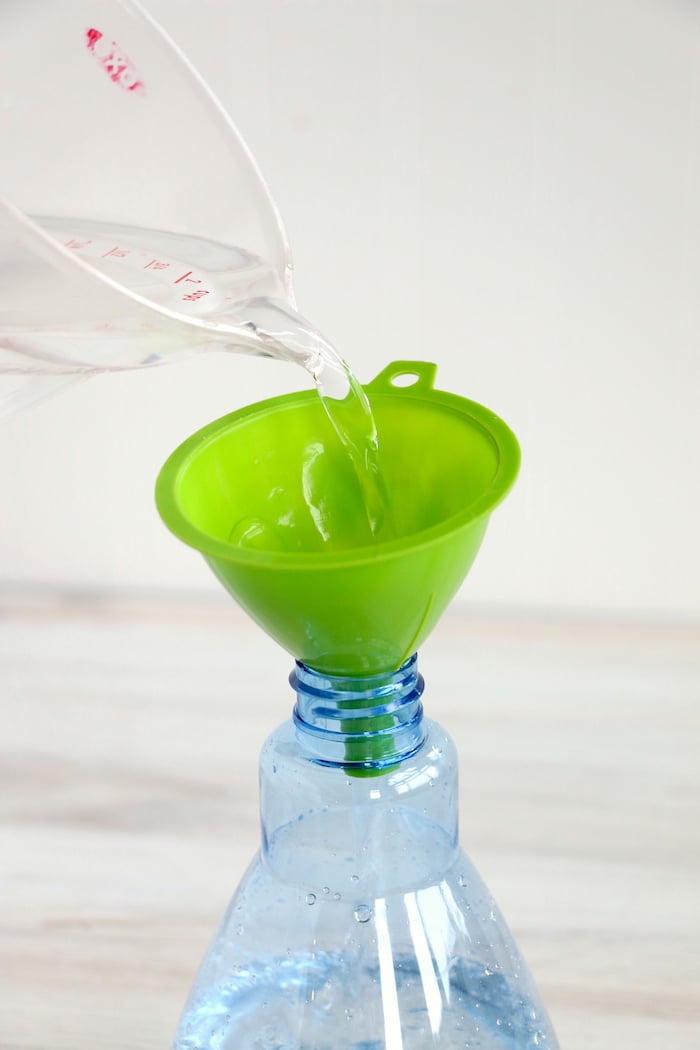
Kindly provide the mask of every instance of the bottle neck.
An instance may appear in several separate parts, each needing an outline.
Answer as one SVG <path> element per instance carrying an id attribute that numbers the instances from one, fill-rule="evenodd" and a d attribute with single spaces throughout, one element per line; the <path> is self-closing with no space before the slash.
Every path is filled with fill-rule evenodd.
<path id="1" fill-rule="evenodd" d="M 380 773 L 415 754 L 424 742 L 423 709 L 421 701 L 424 683 L 417 669 L 417 658 L 415 654 L 397 670 L 370 676 L 345 676 L 324 674 L 298 662 L 290 676 L 290 682 L 297 696 L 293 717 L 299 744 L 319 764 L 342 767 L 351 772 Z"/>

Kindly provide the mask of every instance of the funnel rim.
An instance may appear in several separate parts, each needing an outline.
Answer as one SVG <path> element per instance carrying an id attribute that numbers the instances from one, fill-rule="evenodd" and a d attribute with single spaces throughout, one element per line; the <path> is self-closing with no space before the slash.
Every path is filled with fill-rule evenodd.
<path id="1" fill-rule="evenodd" d="M 251 567 L 274 567 L 303 572 L 315 567 L 330 569 L 352 566 L 356 567 L 405 555 L 406 549 L 424 549 L 489 515 L 508 493 L 516 479 L 520 464 L 520 449 L 517 439 L 506 423 L 492 411 L 475 401 L 440 390 L 414 390 L 410 387 L 391 387 L 391 392 L 367 391 L 371 402 L 388 397 L 393 401 L 399 398 L 433 404 L 452 409 L 482 431 L 497 450 L 498 466 L 487 488 L 474 500 L 458 512 L 427 528 L 396 538 L 365 545 L 331 551 L 278 551 L 256 550 L 230 544 L 199 528 L 182 509 L 177 495 L 179 479 L 196 456 L 228 430 L 239 425 L 251 416 L 259 416 L 282 409 L 289 410 L 315 401 L 318 395 L 313 390 L 287 394 L 257 402 L 227 414 L 207 424 L 184 440 L 165 461 L 156 479 L 155 496 L 157 509 L 164 523 L 176 537 L 208 558 Z"/>

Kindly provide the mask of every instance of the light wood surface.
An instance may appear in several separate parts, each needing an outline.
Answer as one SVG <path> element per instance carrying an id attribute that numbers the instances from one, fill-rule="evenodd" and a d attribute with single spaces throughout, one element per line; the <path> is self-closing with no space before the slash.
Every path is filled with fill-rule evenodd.
<path id="1" fill-rule="evenodd" d="M 0 597 L 0 691 L 0 1050 L 130 1050 L 168 1047 L 193 972 L 258 839 L 256 770 L 259 748 L 268 731 L 289 714 L 293 697 L 286 681 L 291 661 L 231 606 L 199 602 L 7 593 Z M 450 611 L 421 654 L 427 712 L 451 730 L 461 754 L 461 839 L 505 913 L 536 977 L 565 1050 L 696 1050 L 700 1045 L 699 635 L 693 629 L 467 616 Z"/>

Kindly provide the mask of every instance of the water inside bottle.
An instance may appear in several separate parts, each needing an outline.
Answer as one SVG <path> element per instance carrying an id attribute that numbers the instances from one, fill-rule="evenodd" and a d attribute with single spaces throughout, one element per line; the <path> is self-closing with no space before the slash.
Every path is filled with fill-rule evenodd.
<path id="1" fill-rule="evenodd" d="M 188 352 L 204 349 L 257 353 L 300 365 L 312 379 L 324 409 L 350 461 L 361 488 L 365 521 L 353 523 L 352 542 L 363 544 L 391 537 L 391 514 L 378 463 L 378 435 L 368 399 L 355 375 L 330 342 L 289 303 L 283 279 L 259 257 L 243 249 L 188 235 L 84 220 L 38 217 L 34 220 L 66 251 L 116 285 L 155 306 L 192 333 Z M 63 301 L 43 305 L 44 320 L 31 334 L 0 340 L 0 371 L 19 373 L 56 370 L 97 373 L 158 363 L 171 353 L 155 325 L 128 326 L 118 317 L 91 316 L 92 307 L 87 296 L 79 303 L 78 320 Z M 14 263 L 10 257 L 0 260 L 0 276 L 7 301 L 20 300 L 34 284 L 24 255 Z M 275 522 L 249 521 L 232 524 L 230 542 L 261 548 L 279 545 Z M 308 484 L 309 508 L 324 546 L 343 546 L 343 540 L 330 525 L 322 501 L 314 497 Z M 317 449 L 311 448 L 303 471 L 312 478 Z"/>
<path id="2" fill-rule="evenodd" d="M 553 1050 L 557 1045 L 528 974 L 494 904 L 462 854 L 454 857 L 454 843 L 445 843 L 445 832 L 426 821 L 425 851 L 407 852 L 395 820 L 393 854 L 387 869 L 378 873 L 374 863 L 386 868 L 384 821 L 366 854 L 373 859 L 358 877 L 358 858 L 347 844 L 345 858 L 318 841 L 318 860 L 312 861 L 313 880 L 295 855 L 284 856 L 291 868 L 279 871 L 257 858 L 240 889 L 208 954 L 181 1019 L 171 1050 L 427 1050 Z M 428 870 L 437 871 L 448 851 L 455 859 L 440 876 L 427 877 Z M 284 854 L 300 833 L 292 827 L 279 847 Z M 366 883 L 378 878 L 382 896 L 367 893 Z M 317 828 L 303 841 L 313 841 L 327 821 L 322 813 Z M 316 884 L 319 874 L 327 885 Z"/>
<path id="3" fill-rule="evenodd" d="M 172 1050 L 202 1050 L 205 1046 L 222 1050 L 400 1050 L 424 1050 L 428 1047 L 450 1050 L 547 1050 L 553 1045 L 530 1003 L 520 998 L 504 977 L 485 977 L 482 967 L 462 958 L 443 977 L 444 1003 L 437 1028 L 433 1003 L 425 1003 L 422 972 L 414 955 L 393 955 L 395 1027 L 386 1029 L 368 1007 L 376 1001 L 383 976 L 378 963 L 361 966 L 346 952 L 317 950 L 254 960 L 240 967 L 204 998 L 194 1003 L 183 1019 Z M 303 1041 L 298 1038 L 301 1016 L 305 1020 Z"/>

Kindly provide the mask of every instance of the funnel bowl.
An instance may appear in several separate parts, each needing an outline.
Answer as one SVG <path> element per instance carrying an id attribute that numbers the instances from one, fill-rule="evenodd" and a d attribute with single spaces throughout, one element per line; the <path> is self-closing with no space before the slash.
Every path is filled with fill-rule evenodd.
<path id="1" fill-rule="evenodd" d="M 422 362 L 398 361 L 389 366 L 365 389 L 375 418 L 379 440 L 379 467 L 391 502 L 392 538 L 369 544 L 337 545 L 320 537 L 313 518 L 321 493 L 327 522 L 338 522 L 338 533 L 348 534 L 348 523 L 363 512 L 362 493 L 349 458 L 332 427 L 315 392 L 288 395 L 252 405 L 213 422 L 187 439 L 167 460 L 157 480 L 156 501 L 163 520 L 176 536 L 201 552 L 221 582 L 252 618 L 299 661 L 328 674 L 374 674 L 398 668 L 430 633 L 464 579 L 479 549 L 491 511 L 510 489 L 519 467 L 519 447 L 510 429 L 488 409 L 463 398 L 433 389 L 435 366 Z"/>

